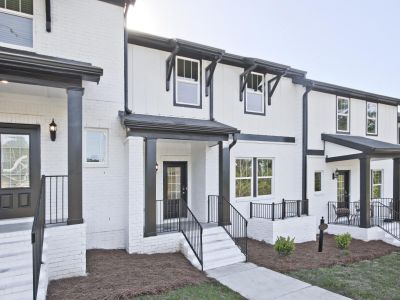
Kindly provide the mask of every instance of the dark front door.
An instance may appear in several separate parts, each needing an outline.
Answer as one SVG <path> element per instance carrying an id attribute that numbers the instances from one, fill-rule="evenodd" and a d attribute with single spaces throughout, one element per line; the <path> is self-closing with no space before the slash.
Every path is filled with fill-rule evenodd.
<path id="1" fill-rule="evenodd" d="M 33 216 L 37 201 L 40 187 L 40 131 L 39 126 L 33 126 L 13 124 L 0 125 L 0 219 L 27 217 Z"/>
<path id="2" fill-rule="evenodd" d="M 340 170 L 342 171 L 338 171 L 337 184 L 337 197 L 338 207 L 341 208 L 346 207 L 344 208 L 349 208 L 350 196 L 349 184 L 350 178 L 350 171 L 346 170 Z"/>
<path id="3" fill-rule="evenodd" d="M 164 204 L 163 211 L 164 219 L 178 218 L 179 206 L 179 202 L 181 198 L 187 204 L 187 162 L 164 162 L 163 167 L 163 184 Z M 186 215 L 186 210 L 182 210 L 182 216 L 185 217 Z"/>

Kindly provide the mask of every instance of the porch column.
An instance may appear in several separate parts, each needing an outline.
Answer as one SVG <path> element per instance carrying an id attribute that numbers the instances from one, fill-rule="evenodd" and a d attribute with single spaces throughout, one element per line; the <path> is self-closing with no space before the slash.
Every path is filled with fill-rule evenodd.
<path id="1" fill-rule="evenodd" d="M 83 223 L 82 210 L 82 97 L 84 92 L 83 88 L 76 87 L 72 88 L 68 88 L 67 91 L 68 117 L 68 215 L 67 224 L 70 225 Z"/>
<path id="2" fill-rule="evenodd" d="M 397 212 L 400 212 L 400 158 L 394 158 L 393 161 L 393 210 Z M 398 221 L 400 220 L 400 214 L 398 213 L 394 213 L 396 214 L 393 214 L 394 219 Z"/>
<path id="3" fill-rule="evenodd" d="M 370 184 L 371 180 L 370 161 L 370 157 L 364 157 L 359 159 L 360 163 L 360 228 L 370 228 L 370 222 L 371 210 L 370 206 L 371 196 L 371 189 Z"/>
<path id="4" fill-rule="evenodd" d="M 145 141 L 145 189 L 144 193 L 145 197 L 145 209 L 144 236 L 152 236 L 156 235 L 156 152 L 157 140 L 155 139 L 146 138 Z"/>
<path id="5" fill-rule="evenodd" d="M 219 195 L 223 197 L 226 201 L 230 202 L 230 153 L 228 144 L 221 141 L 219 143 Z M 218 209 L 218 221 L 219 225 L 220 225 L 229 219 L 229 206 L 222 204 L 225 202 L 220 202 Z M 228 219 L 224 221 L 224 214 Z"/>

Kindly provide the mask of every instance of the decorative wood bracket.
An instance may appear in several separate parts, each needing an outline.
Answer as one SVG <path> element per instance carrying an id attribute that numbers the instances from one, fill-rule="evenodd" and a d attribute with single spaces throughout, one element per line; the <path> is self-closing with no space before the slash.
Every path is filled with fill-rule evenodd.
<path id="1" fill-rule="evenodd" d="M 240 102 L 244 101 L 243 100 L 243 93 L 246 86 L 247 80 L 248 75 L 254 70 L 257 68 L 257 64 L 254 64 L 252 65 L 246 69 L 245 70 L 240 76 Z"/>
<path id="2" fill-rule="evenodd" d="M 47 0 L 45 1 L 46 17 L 46 30 L 47 32 L 51 32 L 51 0 Z"/>
<path id="3" fill-rule="evenodd" d="M 209 96 L 210 92 L 211 83 L 213 78 L 214 72 L 218 63 L 220 62 L 222 58 L 222 54 L 221 54 L 217 56 L 216 56 L 214 60 L 207 66 L 205 70 L 206 74 L 205 73 L 206 78 L 205 95 L 205 96 Z"/>
<path id="4" fill-rule="evenodd" d="M 172 71 L 175 66 L 175 59 L 177 54 L 179 50 L 179 46 L 175 41 L 174 43 L 175 47 L 166 61 L 166 91 L 169 91 L 170 89 L 170 82 Z"/>
<path id="5" fill-rule="evenodd" d="M 282 74 L 281 74 L 274 77 L 268 81 L 268 106 L 270 106 L 272 101 L 272 97 L 282 77 L 286 75 L 289 69 L 288 67 Z M 273 87 L 272 85 L 273 83 Z"/>

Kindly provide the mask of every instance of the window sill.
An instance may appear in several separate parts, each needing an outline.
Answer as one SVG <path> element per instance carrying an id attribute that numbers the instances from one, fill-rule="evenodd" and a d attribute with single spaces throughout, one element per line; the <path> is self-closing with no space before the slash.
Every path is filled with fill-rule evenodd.
<path id="1" fill-rule="evenodd" d="M 83 165 L 84 168 L 109 168 L 108 163 L 89 163 L 85 162 Z"/>

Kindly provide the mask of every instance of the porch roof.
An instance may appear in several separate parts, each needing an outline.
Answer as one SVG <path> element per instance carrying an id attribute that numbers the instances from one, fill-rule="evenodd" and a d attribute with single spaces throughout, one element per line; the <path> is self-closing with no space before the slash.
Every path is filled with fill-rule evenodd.
<path id="1" fill-rule="evenodd" d="M 369 138 L 360 136 L 349 135 L 329 134 L 321 134 L 321 139 L 324 141 L 361 151 L 362 153 L 342 156 L 340 157 L 344 158 L 340 160 L 346 160 L 345 157 L 349 157 L 346 159 L 351 159 L 351 156 L 354 156 L 353 160 L 364 156 L 378 157 L 382 156 L 393 157 L 400 157 L 400 145 L 381 141 Z"/>
<path id="2" fill-rule="evenodd" d="M 170 117 L 162 116 L 138 114 L 126 114 L 120 111 L 119 114 L 122 123 L 131 131 L 140 131 L 138 132 L 147 131 L 165 133 L 192 134 L 198 134 L 216 136 L 225 136 L 232 134 L 239 133 L 239 130 L 230 126 L 216 121 L 187 118 Z"/>
<path id="3" fill-rule="evenodd" d="M 4 47 L 0 47 L 0 79 L 12 82 L 24 83 L 65 88 L 66 87 L 80 87 L 82 80 L 98 82 L 103 74 L 103 70 L 88 63 L 79 61 L 65 59 L 57 57 L 43 55 L 32 52 L 8 48 Z"/>

